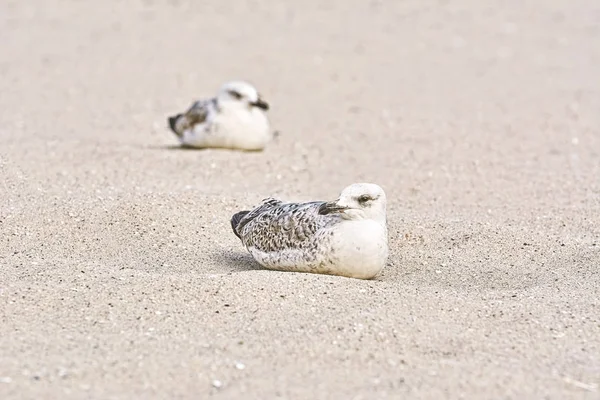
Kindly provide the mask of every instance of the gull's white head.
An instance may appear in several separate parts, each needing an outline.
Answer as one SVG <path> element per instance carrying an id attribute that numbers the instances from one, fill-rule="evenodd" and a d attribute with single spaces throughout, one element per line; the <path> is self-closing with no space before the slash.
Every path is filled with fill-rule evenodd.
<path id="1" fill-rule="evenodd" d="M 372 219 L 384 223 L 386 222 L 386 197 L 385 193 L 381 187 L 375 184 L 369 183 L 355 183 L 345 188 L 341 193 L 338 199 L 332 202 L 323 203 L 319 210 L 319 214 L 329 214 L 338 213 L 343 219 L 353 220 Z"/>
<path id="2" fill-rule="evenodd" d="M 221 87 L 217 96 L 219 106 L 224 107 L 234 107 L 251 109 L 256 108 L 266 112 L 269 108 L 268 103 L 262 99 L 256 88 L 247 82 L 239 81 L 233 81 L 225 84 Z"/>

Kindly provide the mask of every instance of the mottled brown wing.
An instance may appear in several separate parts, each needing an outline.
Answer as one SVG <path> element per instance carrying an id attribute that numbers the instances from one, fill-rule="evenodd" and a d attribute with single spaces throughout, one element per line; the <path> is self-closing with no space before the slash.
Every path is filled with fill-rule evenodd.
<path id="1" fill-rule="evenodd" d="M 192 128 L 194 125 L 204 123 L 208 117 L 210 104 L 212 100 L 204 100 L 195 102 L 180 118 L 180 121 L 177 122 L 177 127 L 178 131 L 183 132 L 187 130 Z"/>
<path id="2" fill-rule="evenodd" d="M 238 228 L 242 241 L 246 247 L 252 247 L 265 252 L 279 251 L 285 249 L 298 249 L 310 245 L 317 231 L 335 222 L 340 217 L 333 215 L 322 215 L 318 213 L 319 206 L 324 202 L 296 203 L 283 203 L 274 199 L 268 199 L 260 206 L 250 212 L 240 221 Z"/>
<path id="3" fill-rule="evenodd" d="M 205 122 L 207 118 L 209 112 L 210 100 L 206 101 L 201 101 L 195 102 L 185 114 L 185 116 L 190 126 Z"/>

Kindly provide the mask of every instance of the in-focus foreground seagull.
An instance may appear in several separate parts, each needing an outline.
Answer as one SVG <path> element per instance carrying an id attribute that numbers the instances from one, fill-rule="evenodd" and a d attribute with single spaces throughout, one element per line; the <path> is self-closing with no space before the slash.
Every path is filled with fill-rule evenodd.
<path id="1" fill-rule="evenodd" d="M 273 137 L 266 112 L 269 108 L 268 103 L 262 99 L 255 87 L 244 81 L 233 81 L 224 84 L 220 89 L 216 97 L 195 102 L 186 112 L 172 116 L 168 118 L 169 127 L 178 138 L 182 146 L 196 148 L 225 148 L 251 151 L 262 150 Z"/>
<path id="2" fill-rule="evenodd" d="M 345 188 L 337 200 L 329 202 L 321 201 L 302 203 L 286 203 L 273 198 L 264 199 L 262 204 L 250 211 L 240 211 L 230 219 L 233 230 L 256 261 L 266 268 L 274 270 L 318 273 L 365 279 L 370 279 L 377 275 L 385 265 L 388 255 L 388 238 L 386 212 L 386 195 L 380 186 L 370 183 L 355 183 Z"/>

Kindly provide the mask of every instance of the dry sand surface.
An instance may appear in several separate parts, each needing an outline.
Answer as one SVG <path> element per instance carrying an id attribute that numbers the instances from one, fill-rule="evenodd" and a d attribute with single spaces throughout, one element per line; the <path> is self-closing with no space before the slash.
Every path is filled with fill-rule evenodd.
<path id="1" fill-rule="evenodd" d="M 0 399 L 203 399 L 291 399 L 480 398 L 599 399 L 600 392 L 600 4 L 597 0 L 481 1 L 258 1 L 2 1 L 0 5 Z M 387 191 L 391 259 L 375 281 L 260 270 L 230 230 L 229 216 L 271 194 L 290 200 L 334 199 L 345 185 L 359 181 L 377 182 Z M 214 94 L 222 82 L 233 78 L 252 81 L 271 104 L 270 118 L 280 137 L 262 153 L 177 150 L 165 117 L 188 106 L 193 99 Z"/>

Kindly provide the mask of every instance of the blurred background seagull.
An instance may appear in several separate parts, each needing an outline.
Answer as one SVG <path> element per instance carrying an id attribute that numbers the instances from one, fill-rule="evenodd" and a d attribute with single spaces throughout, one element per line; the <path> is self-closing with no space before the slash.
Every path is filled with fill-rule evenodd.
<path id="1" fill-rule="evenodd" d="M 253 151 L 262 150 L 273 137 L 266 112 L 269 108 L 268 103 L 262 99 L 255 87 L 244 81 L 233 81 L 224 84 L 220 89 L 216 97 L 195 102 L 186 112 L 169 117 L 168 121 L 170 128 L 178 138 L 183 147 L 198 148 L 223 148 Z"/>
<path id="2" fill-rule="evenodd" d="M 386 212 L 386 197 L 382 188 L 376 184 L 366 183 L 355 183 L 344 189 L 337 200 L 329 202 L 319 201 L 304 203 L 287 203 L 271 198 L 263 200 L 262 204 L 250 211 L 240 211 L 230 219 L 233 230 L 256 261 L 266 268 L 275 270 L 318 273 L 365 279 L 370 279 L 379 273 L 386 263 L 388 255 L 388 238 Z"/>

